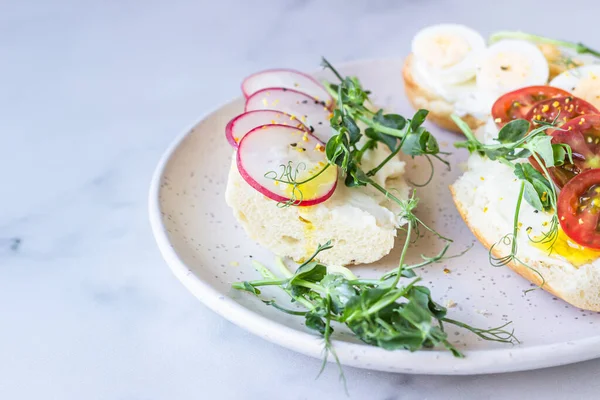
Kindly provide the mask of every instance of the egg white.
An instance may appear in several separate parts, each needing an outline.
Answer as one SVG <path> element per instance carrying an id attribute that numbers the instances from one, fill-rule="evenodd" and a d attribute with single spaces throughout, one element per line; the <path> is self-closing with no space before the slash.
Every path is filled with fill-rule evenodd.
<path id="1" fill-rule="evenodd" d="M 549 74 L 548 62 L 539 48 L 530 42 L 519 40 L 503 40 L 493 44 L 482 53 L 479 60 L 476 77 L 478 89 L 499 96 L 505 93 L 521 88 L 534 85 L 543 85 L 548 82 Z"/>
<path id="2" fill-rule="evenodd" d="M 600 64 L 593 64 L 591 65 L 586 65 L 568 70 L 555 77 L 550 83 L 550 85 L 570 92 L 574 95 L 587 101 L 600 110 Z"/>
<path id="3" fill-rule="evenodd" d="M 477 55 L 485 49 L 485 40 L 479 33 L 465 26 L 456 24 L 442 24 L 431 26 L 423 29 L 417 33 L 412 42 L 412 51 L 420 68 L 425 70 L 444 84 L 456 84 L 470 80 L 475 76 Z"/>

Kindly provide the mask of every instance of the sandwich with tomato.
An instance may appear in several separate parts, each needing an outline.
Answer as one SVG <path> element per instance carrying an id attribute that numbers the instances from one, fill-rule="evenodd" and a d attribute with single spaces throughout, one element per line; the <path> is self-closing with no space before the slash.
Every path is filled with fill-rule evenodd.
<path id="1" fill-rule="evenodd" d="M 461 132 L 452 120 L 452 115 L 457 115 L 474 131 L 485 125 L 490 115 L 490 111 L 498 98 L 504 94 L 523 87 L 548 85 L 563 89 L 580 98 L 600 107 L 600 77 L 600 65 L 591 64 L 594 56 L 600 56 L 597 52 L 579 43 L 572 43 L 519 32 L 497 32 L 486 41 L 481 34 L 466 26 L 455 24 L 442 24 L 427 27 L 418 32 L 412 42 L 412 51 L 405 60 L 403 71 L 404 86 L 408 98 L 416 109 L 429 109 L 428 119 L 446 129 Z M 526 114 L 526 107 L 517 102 L 512 113 Z M 538 100 L 533 92 L 533 98 L 527 100 L 525 104 Z"/>
<path id="2" fill-rule="evenodd" d="M 597 105 L 588 100 L 600 99 L 600 93 L 595 78 L 581 71 L 578 75 L 562 77 L 570 83 L 559 87 L 536 85 L 513 91 L 502 96 L 492 105 L 490 117 L 482 127 L 475 131 L 456 114 L 452 117 L 467 139 L 454 145 L 470 152 L 466 171 L 451 187 L 454 201 L 463 219 L 482 244 L 489 249 L 490 262 L 496 266 L 506 265 L 530 281 L 579 308 L 600 311 L 600 112 Z"/>

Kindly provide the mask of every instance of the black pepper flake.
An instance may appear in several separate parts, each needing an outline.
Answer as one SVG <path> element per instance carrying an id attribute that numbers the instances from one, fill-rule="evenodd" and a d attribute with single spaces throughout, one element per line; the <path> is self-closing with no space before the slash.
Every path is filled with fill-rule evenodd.
<path id="1" fill-rule="evenodd" d="M 303 152 L 306 151 L 306 148 L 302 147 L 299 147 L 298 150 Z"/>
<path id="2" fill-rule="evenodd" d="M 539 213 L 539 210 L 534 210 L 534 213 L 537 213 L 535 214 Z"/>
<path id="3" fill-rule="evenodd" d="M 296 147 L 297 145 L 297 143 L 290 143 L 291 148 L 292 147 Z"/>
<path id="4" fill-rule="evenodd" d="M 319 101 L 318 100 L 314 100 L 314 104 L 318 105 L 319 103 Z"/>
<path id="5" fill-rule="evenodd" d="M 286 92 L 288 89 L 286 88 L 282 88 L 282 91 Z"/>
<path id="6" fill-rule="evenodd" d="M 501 68 L 500 66 L 501 70 L 506 71 L 510 69 L 510 67 L 508 66 L 501 66 Z"/>
<path id="7" fill-rule="evenodd" d="M 309 129 L 311 133 L 313 133 L 315 129 L 314 128 L 312 125 L 308 127 L 310 128 Z"/>
<path id="8" fill-rule="evenodd" d="M 320 101 L 322 102 L 318 103 L 325 107 L 326 105 L 325 101 Z"/>
<path id="9" fill-rule="evenodd" d="M 322 122 L 320 121 L 317 123 L 320 125 L 322 125 Z"/>
<path id="10" fill-rule="evenodd" d="M 308 100 L 304 100 L 303 99 L 302 104 L 307 104 L 308 102 Z"/>

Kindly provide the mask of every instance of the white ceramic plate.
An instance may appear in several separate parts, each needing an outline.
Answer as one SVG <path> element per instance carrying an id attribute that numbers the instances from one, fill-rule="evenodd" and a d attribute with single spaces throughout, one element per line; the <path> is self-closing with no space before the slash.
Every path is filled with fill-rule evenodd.
<path id="1" fill-rule="evenodd" d="M 266 306 L 250 295 L 232 290 L 230 285 L 233 281 L 260 279 L 250 264 L 251 258 L 270 264 L 274 256 L 249 240 L 223 199 L 232 151 L 224 136 L 224 127 L 231 118 L 243 111 L 243 98 L 238 98 L 208 115 L 174 142 L 164 155 L 155 172 L 150 191 L 150 218 L 155 237 L 165 259 L 175 274 L 196 297 L 213 310 L 234 323 L 266 339 L 296 351 L 315 357 L 322 357 L 322 341 L 304 326 L 301 318 L 288 315 Z M 480 327 L 492 327 L 511 320 L 521 344 L 515 346 L 484 341 L 464 330 L 449 329 L 450 341 L 467 354 L 465 359 L 456 359 L 447 351 L 433 350 L 411 353 L 407 351 L 388 351 L 361 343 L 340 329 L 335 336 L 335 348 L 343 364 L 362 368 L 409 373 L 442 374 L 476 374 L 525 370 L 559 365 L 600 357 L 600 314 L 576 309 L 540 290 L 524 294 L 531 284 L 505 268 L 494 268 L 489 265 L 487 251 L 477 243 L 465 256 L 430 266 L 420 272 L 439 303 L 455 302 L 456 306 L 449 309 L 449 316 Z M 447 187 L 460 173 L 460 163 L 466 159 L 466 151 L 453 151 L 452 143 L 460 137 L 429 125 L 444 150 L 452 150 L 453 170 L 448 172 L 438 165 L 440 171 L 433 182 L 418 192 L 421 199 L 418 214 L 439 231 L 454 238 L 453 252 L 458 252 L 474 242 L 474 238 L 455 210 Z M 358 76 L 365 87 L 373 91 L 376 103 L 408 117 L 413 112 L 404 95 L 401 76 L 402 60 L 379 60 L 353 63 L 340 68 L 343 73 Z M 396 251 L 379 262 L 354 268 L 356 275 L 376 278 L 396 265 L 399 256 Z M 414 261 L 423 253 L 431 255 L 440 243 L 425 236 L 409 253 Z M 412 162 L 408 174 L 413 181 L 423 180 L 428 171 L 424 164 Z M 288 297 L 274 288 L 266 294 L 284 301 Z"/>

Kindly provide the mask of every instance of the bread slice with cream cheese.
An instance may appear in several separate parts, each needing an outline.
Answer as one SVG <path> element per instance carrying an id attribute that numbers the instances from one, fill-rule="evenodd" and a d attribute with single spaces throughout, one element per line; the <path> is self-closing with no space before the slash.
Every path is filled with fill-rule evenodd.
<path id="1" fill-rule="evenodd" d="M 536 243 L 530 239 L 539 240 L 542 234 L 549 229 L 552 214 L 537 211 L 524 200 L 520 208 L 517 241 L 517 260 L 510 261 L 507 266 L 534 284 L 575 306 L 587 310 L 600 311 L 600 252 L 583 248 L 571 242 L 564 233 L 560 232 L 552 250 L 548 249 L 548 244 Z M 510 243 L 501 240 L 508 234 L 513 233 L 515 208 L 521 184 L 510 167 L 474 153 L 469 158 L 466 171 L 450 188 L 457 209 L 465 222 L 481 244 L 497 258 L 510 254 Z M 494 135 L 478 133 L 481 139 L 486 136 L 488 141 Z"/>
<path id="2" fill-rule="evenodd" d="M 234 159 L 230 170 L 226 192 L 226 201 L 233 210 L 236 218 L 248 235 L 262 246 L 281 256 L 285 256 L 301 262 L 313 254 L 318 245 L 332 240 L 333 248 L 319 254 L 318 259 L 323 263 L 335 265 L 349 265 L 375 262 L 389 253 L 393 247 L 398 227 L 406 223 L 400 216 L 400 207 L 371 187 L 346 188 L 342 176 L 332 197 L 320 204 L 306 207 L 297 206 L 281 207 L 274 201 L 266 197 L 248 185 L 240 175 Z M 409 189 L 404 178 L 405 162 L 396 157 L 386 164 L 373 178 L 380 184 L 393 191 L 398 198 L 407 200 Z M 380 143 L 377 148 L 366 152 L 362 161 L 362 167 L 366 171 L 376 166 L 391 153 L 388 149 Z"/>

